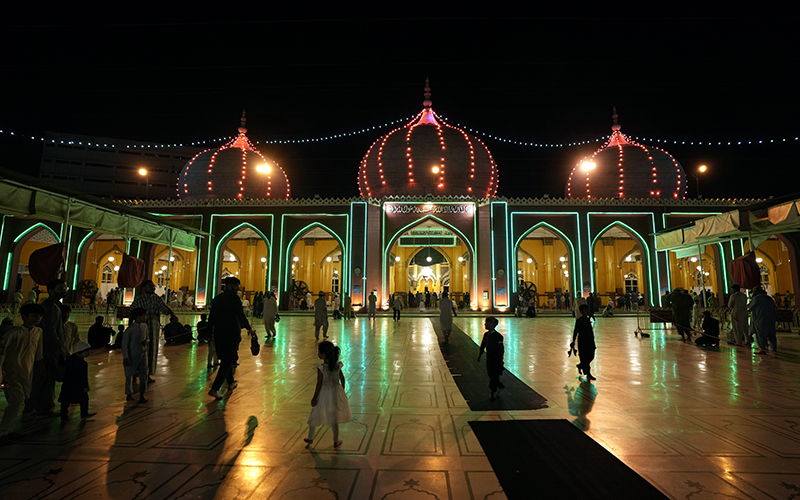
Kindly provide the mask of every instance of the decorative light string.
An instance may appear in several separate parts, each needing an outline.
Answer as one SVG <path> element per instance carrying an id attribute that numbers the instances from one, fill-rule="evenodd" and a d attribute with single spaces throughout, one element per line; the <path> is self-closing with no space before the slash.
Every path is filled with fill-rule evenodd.
<path id="1" fill-rule="evenodd" d="M 85 141 L 75 141 L 56 139 L 18 133 L 0 128 L 0 134 L 29 138 L 30 140 L 56 144 L 127 149 L 156 149 L 210 145 L 228 141 L 236 137 L 230 136 L 198 141 L 175 143 L 128 143 L 120 144 Z M 628 135 L 629 138 L 642 142 L 667 145 L 714 146 L 732 146 L 765 145 L 800 141 L 800 136 L 780 138 L 753 140 L 715 141 L 680 140 L 643 137 Z M 575 147 L 595 143 L 602 143 L 607 140 L 609 136 L 604 136 L 588 140 L 565 143 L 550 143 L 515 140 L 484 132 L 451 120 L 437 113 L 439 118 L 477 136 L 481 136 L 502 143 L 529 147 L 552 148 Z M 298 139 L 282 139 L 255 141 L 256 144 L 297 144 L 329 141 L 363 134 L 378 130 L 411 120 L 415 116 L 411 116 L 377 125 L 343 133 Z"/>

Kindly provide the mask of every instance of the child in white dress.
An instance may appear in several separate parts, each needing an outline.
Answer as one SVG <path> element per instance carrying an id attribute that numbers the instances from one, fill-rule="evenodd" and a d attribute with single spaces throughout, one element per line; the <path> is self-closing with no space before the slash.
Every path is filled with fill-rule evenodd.
<path id="1" fill-rule="evenodd" d="M 312 410 L 308 420 L 309 428 L 308 438 L 303 440 L 308 444 L 314 443 L 315 427 L 321 425 L 330 425 L 333 434 L 334 448 L 341 446 L 342 442 L 339 438 L 339 428 L 338 424 L 350 421 L 352 417 L 348 400 L 345 391 L 345 380 L 342 370 L 343 364 L 339 361 L 340 348 L 328 341 L 324 341 L 319 344 L 317 356 L 325 362 L 315 367 L 317 374 L 317 381 L 315 393 L 311 401 Z"/>

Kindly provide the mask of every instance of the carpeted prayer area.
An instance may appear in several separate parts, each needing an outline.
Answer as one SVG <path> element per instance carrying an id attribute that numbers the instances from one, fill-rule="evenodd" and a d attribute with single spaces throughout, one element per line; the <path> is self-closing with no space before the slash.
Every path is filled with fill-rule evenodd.
<path id="1" fill-rule="evenodd" d="M 455 325 L 448 342 L 440 342 L 440 349 L 456 384 L 471 410 L 476 411 L 499 410 L 535 410 L 547 407 L 547 400 L 507 370 L 506 369 L 500 379 L 506 387 L 495 400 L 491 401 L 488 386 L 488 377 L 485 365 L 485 357 L 478 363 L 479 346 L 468 336 Z M 431 319 L 435 331 L 440 340 L 444 341 L 444 336 L 438 319 Z"/>
<path id="2" fill-rule="evenodd" d="M 514 499 L 546 498 L 571 499 L 635 499 L 640 500 L 669 498 L 590 437 L 565 419 L 543 420 L 474 421 L 469 424 L 487 456 L 507 498 Z"/>

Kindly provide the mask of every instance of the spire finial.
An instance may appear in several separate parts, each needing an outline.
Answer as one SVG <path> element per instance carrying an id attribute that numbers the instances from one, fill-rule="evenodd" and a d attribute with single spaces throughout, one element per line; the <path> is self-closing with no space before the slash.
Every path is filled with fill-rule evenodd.
<path id="1" fill-rule="evenodd" d="M 425 99 L 424 98 L 423 104 L 425 108 L 429 108 L 432 106 L 431 95 L 431 89 L 429 85 L 429 80 L 426 76 L 426 82 L 424 91 L 424 95 Z"/>
<path id="2" fill-rule="evenodd" d="M 241 119 L 240 125 L 239 130 L 238 128 L 239 133 L 244 134 L 247 132 L 246 123 L 246 111 L 247 110 L 243 109 Z"/>
<path id="3" fill-rule="evenodd" d="M 611 127 L 614 132 L 618 132 L 621 128 L 618 121 L 618 116 L 617 111 L 615 106 L 613 106 L 613 112 L 612 117 L 613 123 L 612 127 Z"/>

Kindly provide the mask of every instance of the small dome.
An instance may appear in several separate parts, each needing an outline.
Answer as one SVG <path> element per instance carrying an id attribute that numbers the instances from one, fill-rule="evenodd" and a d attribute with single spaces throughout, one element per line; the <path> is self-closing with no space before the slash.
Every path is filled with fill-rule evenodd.
<path id="1" fill-rule="evenodd" d="M 237 136 L 218 148 L 206 150 L 198 154 L 185 165 L 180 175 L 178 185 L 178 197 L 183 200 L 202 199 L 242 199 L 246 198 L 261 199 L 288 199 L 290 195 L 290 187 L 288 179 L 282 168 L 275 162 L 264 157 L 253 145 L 246 135 L 247 130 L 245 126 L 246 119 L 243 112 L 241 127 Z"/>
<path id="2" fill-rule="evenodd" d="M 379 198 L 390 195 L 459 195 L 483 198 L 494 196 L 497 190 L 498 178 L 496 167 L 490 152 L 480 140 L 458 128 L 445 123 L 431 108 L 430 88 L 426 79 L 424 109 L 407 124 L 388 133 L 373 143 L 361 163 L 358 179 L 361 196 Z"/>
<path id="3" fill-rule="evenodd" d="M 589 157 L 585 158 L 572 169 L 566 188 L 566 197 L 572 198 L 663 198 L 684 199 L 687 192 L 687 177 L 680 163 L 665 150 L 652 146 L 644 146 L 633 141 L 620 132 L 617 113 L 614 108 L 612 134 L 602 147 Z"/>

